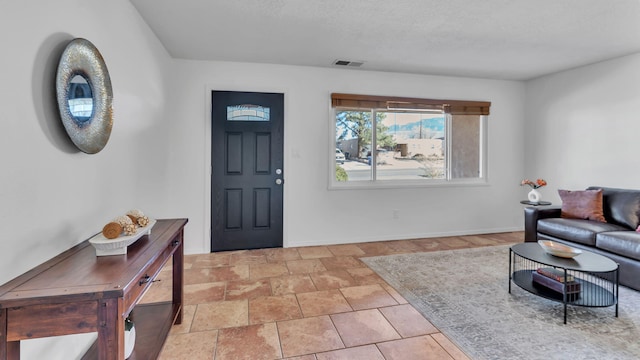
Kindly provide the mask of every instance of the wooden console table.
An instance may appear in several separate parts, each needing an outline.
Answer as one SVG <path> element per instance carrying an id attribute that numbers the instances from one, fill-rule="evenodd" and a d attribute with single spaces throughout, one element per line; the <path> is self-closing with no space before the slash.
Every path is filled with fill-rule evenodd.
<path id="1" fill-rule="evenodd" d="M 135 324 L 137 336 L 134 351 L 129 359 L 155 359 L 159 354 L 172 325 L 182 323 L 183 285 L 183 241 L 184 229 L 187 219 L 157 220 L 149 235 L 145 235 L 128 247 L 126 255 L 96 257 L 94 248 L 87 240 L 1 286 L 0 291 L 0 360 L 20 358 L 20 340 L 72 334 L 97 332 L 99 337 L 82 359 L 124 360 L 124 319 L 130 315 Z M 170 257 L 172 260 L 172 302 L 136 305 Z"/>

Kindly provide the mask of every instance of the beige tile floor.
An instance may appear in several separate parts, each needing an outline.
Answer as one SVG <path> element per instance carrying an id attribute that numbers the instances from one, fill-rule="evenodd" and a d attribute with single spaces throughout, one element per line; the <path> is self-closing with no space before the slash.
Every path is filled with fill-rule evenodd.
<path id="1" fill-rule="evenodd" d="M 161 353 L 160 359 L 256 360 L 265 359 L 331 360 L 372 360 L 469 359 L 463 353 L 389 285 L 359 259 L 363 257 L 488 246 L 523 242 L 523 232 L 493 234 L 308 247 L 249 250 L 185 256 L 184 319 L 182 324 L 174 325 Z M 164 269 L 158 279 L 144 297 L 143 303 L 170 299 L 171 279 L 169 269 Z"/>

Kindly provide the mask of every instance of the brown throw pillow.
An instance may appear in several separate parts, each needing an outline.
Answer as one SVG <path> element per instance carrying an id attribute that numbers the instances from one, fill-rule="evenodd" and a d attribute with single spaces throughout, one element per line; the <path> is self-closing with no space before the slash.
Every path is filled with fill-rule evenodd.
<path id="1" fill-rule="evenodd" d="M 558 192 L 562 201 L 561 217 L 566 218 L 584 219 L 602 222 L 606 222 L 603 211 L 603 202 L 602 189 L 596 190 L 582 190 L 576 191 L 562 190 L 558 190 Z"/>

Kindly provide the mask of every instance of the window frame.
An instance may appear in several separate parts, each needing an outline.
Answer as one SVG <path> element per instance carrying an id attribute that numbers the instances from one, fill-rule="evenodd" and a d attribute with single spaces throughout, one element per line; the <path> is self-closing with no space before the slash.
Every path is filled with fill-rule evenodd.
<path id="1" fill-rule="evenodd" d="M 488 185 L 487 171 L 488 167 L 488 143 L 487 128 L 490 102 L 482 101 L 442 100 L 397 97 L 372 96 L 352 94 L 332 93 L 329 124 L 331 133 L 329 150 L 331 150 L 330 160 L 329 189 L 358 189 L 442 187 L 471 186 L 484 186 Z M 405 112 L 418 113 L 422 110 L 431 110 L 435 109 L 442 109 L 445 116 L 445 175 L 444 179 L 415 179 L 377 180 L 376 151 L 372 151 L 372 162 L 371 180 L 351 181 L 336 181 L 335 147 L 337 149 L 336 136 L 337 111 L 372 111 L 372 121 L 378 122 L 376 111 L 392 112 L 397 109 Z M 479 139 L 480 143 L 479 154 L 479 176 L 471 178 L 451 178 L 452 172 L 451 164 L 452 160 L 451 138 L 452 134 L 452 120 L 454 115 L 479 115 Z M 372 149 L 377 141 L 377 122 L 372 127 Z M 393 108 L 390 104 L 398 107 Z"/>

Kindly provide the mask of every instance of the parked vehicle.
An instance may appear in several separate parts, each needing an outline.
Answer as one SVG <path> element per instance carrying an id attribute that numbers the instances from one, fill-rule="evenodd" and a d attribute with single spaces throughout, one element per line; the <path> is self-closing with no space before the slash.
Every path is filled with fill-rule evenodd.
<path id="1" fill-rule="evenodd" d="M 341 150 L 337 148 L 336 149 L 336 163 L 339 164 L 344 164 L 345 160 L 345 156 Z"/>

